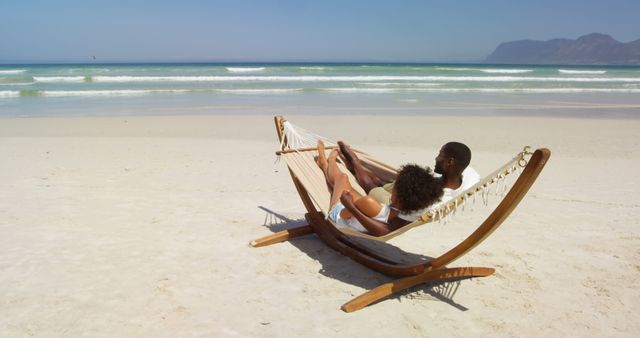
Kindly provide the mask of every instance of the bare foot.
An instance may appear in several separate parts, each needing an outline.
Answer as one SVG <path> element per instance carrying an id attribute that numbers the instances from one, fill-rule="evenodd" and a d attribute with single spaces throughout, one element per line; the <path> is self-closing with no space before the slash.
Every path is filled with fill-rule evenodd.
<path id="1" fill-rule="evenodd" d="M 324 143 L 320 140 L 318 140 L 317 145 L 318 151 L 318 155 L 316 158 L 316 162 L 321 169 L 325 174 L 326 176 L 328 165 L 327 159 L 325 153 L 325 148 Z"/>
<path id="2" fill-rule="evenodd" d="M 334 148 L 330 153 L 328 161 L 336 161 L 339 154 L 339 150 Z"/>
<path id="3" fill-rule="evenodd" d="M 357 159 L 357 155 L 351 150 L 350 146 L 345 143 L 341 141 L 336 142 L 338 143 L 340 150 L 340 154 L 343 159 L 346 166 L 349 171 L 354 172 L 353 164 L 355 159 Z"/>

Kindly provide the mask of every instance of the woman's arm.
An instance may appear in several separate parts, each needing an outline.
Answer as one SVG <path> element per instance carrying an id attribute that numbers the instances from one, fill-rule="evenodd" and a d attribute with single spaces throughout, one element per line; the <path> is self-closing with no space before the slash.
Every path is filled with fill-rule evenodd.
<path id="1" fill-rule="evenodd" d="M 396 217 L 390 217 L 389 224 L 377 220 L 364 213 L 361 209 L 357 207 L 351 192 L 346 191 L 341 194 L 341 202 L 362 225 L 370 233 L 375 236 L 382 236 L 392 231 L 409 223 L 408 222 Z"/>

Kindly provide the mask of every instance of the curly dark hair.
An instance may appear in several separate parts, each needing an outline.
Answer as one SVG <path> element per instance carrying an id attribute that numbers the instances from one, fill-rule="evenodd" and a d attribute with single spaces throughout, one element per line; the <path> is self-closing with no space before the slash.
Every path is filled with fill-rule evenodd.
<path id="1" fill-rule="evenodd" d="M 430 168 L 425 168 L 415 164 L 407 164 L 401 167 L 394 185 L 396 197 L 403 212 L 410 212 L 422 209 L 440 200 L 443 194 L 443 189 L 441 184 L 438 179 L 434 177 Z"/>

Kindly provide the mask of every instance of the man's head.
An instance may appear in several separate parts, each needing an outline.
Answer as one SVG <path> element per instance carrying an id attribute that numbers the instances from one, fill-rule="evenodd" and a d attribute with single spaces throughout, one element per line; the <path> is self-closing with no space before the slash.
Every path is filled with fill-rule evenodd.
<path id="1" fill-rule="evenodd" d="M 442 187 L 439 181 L 433 175 L 429 168 L 424 168 L 415 164 L 408 164 L 401 167 L 394 184 L 393 197 L 398 203 L 402 211 L 409 212 L 422 209 L 432 204 L 440 199 L 443 193 Z"/>
<path id="2" fill-rule="evenodd" d="M 441 174 L 461 174 L 469 164 L 471 159 L 471 150 L 465 145 L 458 142 L 449 142 L 443 145 L 438 155 L 435 160 L 435 165 L 434 172 Z"/>

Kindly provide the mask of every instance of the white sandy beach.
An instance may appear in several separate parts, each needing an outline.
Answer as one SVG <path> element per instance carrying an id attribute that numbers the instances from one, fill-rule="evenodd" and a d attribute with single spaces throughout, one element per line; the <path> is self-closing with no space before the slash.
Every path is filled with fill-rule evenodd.
<path id="1" fill-rule="evenodd" d="M 248 241 L 303 222 L 304 209 L 283 162 L 275 163 L 278 143 L 271 116 L 235 116 L 24 118 L 1 118 L 0 123 L 0 337 L 345 337 L 555 336 L 636 337 L 640 334 L 640 175 L 640 120 L 492 117 L 442 117 L 288 116 L 293 122 L 333 139 L 341 138 L 395 166 L 410 161 L 432 166 L 440 145 L 453 139 L 467 143 L 473 151 L 472 165 L 482 174 L 492 170 L 528 145 L 552 149 L 551 159 L 535 185 L 517 209 L 491 237 L 454 264 L 496 267 L 494 276 L 462 281 L 449 300 L 438 297 L 439 288 L 418 287 L 351 314 L 340 311 L 341 304 L 388 279 L 327 248 L 315 235 L 263 248 L 251 248 Z M 474 230 L 491 209 L 478 205 L 475 211 L 458 215 L 449 225 L 422 226 L 389 243 L 423 255 L 438 255 Z"/>

